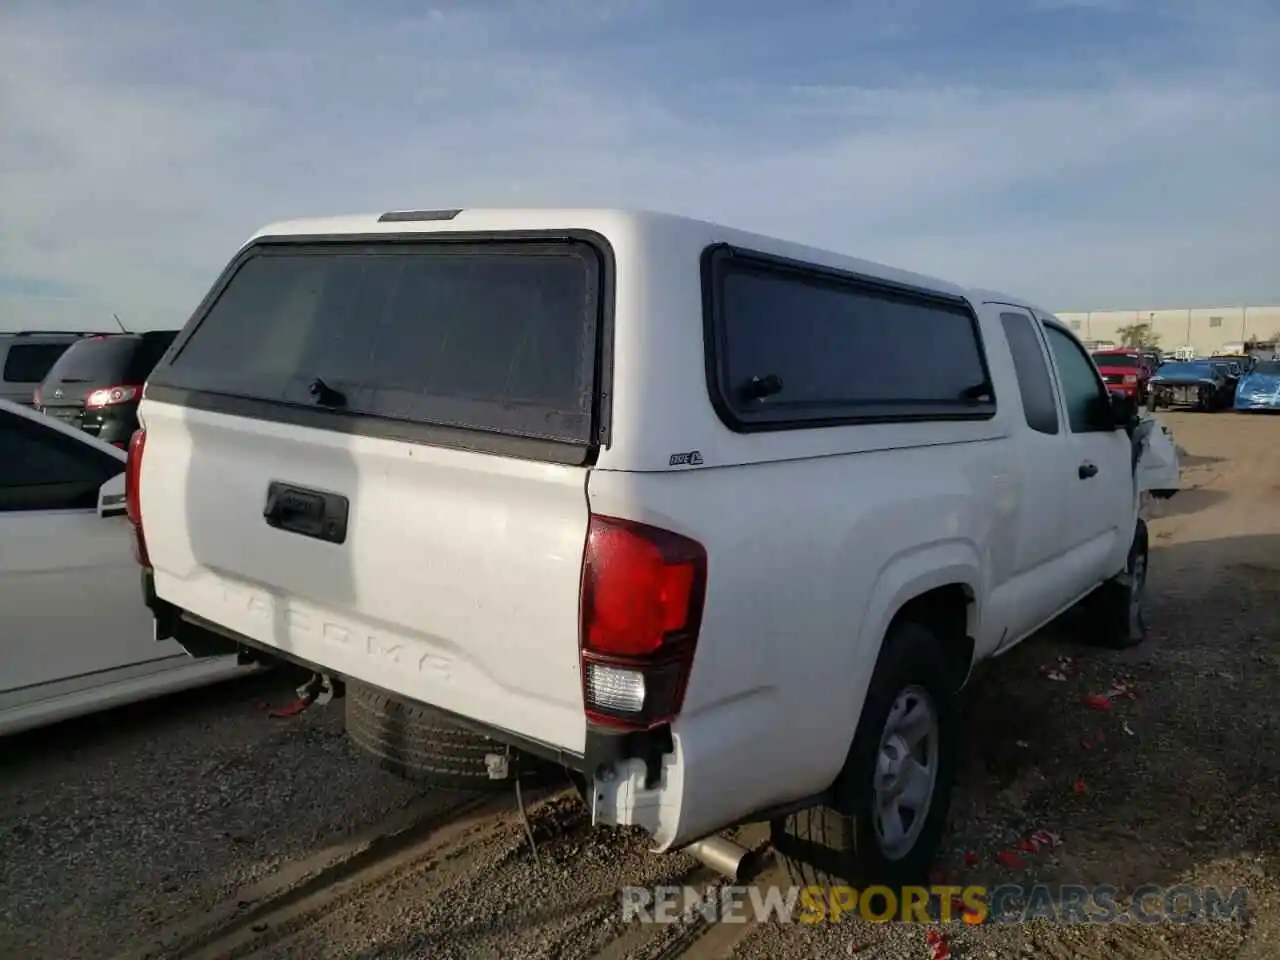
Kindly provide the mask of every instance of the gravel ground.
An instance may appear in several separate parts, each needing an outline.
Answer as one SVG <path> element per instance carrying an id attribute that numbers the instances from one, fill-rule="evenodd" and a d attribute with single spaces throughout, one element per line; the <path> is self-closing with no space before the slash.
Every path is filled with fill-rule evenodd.
<path id="1" fill-rule="evenodd" d="M 111 956 L 120 945 L 140 939 L 160 925 L 206 910 L 249 885 L 409 803 L 418 795 L 413 788 L 363 762 L 346 743 L 340 709 L 316 709 L 290 720 L 269 719 L 266 706 L 287 704 L 293 695 L 289 677 L 263 676 L 80 720 L 6 741 L 0 760 L 0 956 L 66 959 Z"/>
<path id="2" fill-rule="evenodd" d="M 958 958 L 1280 957 L 1280 630 L 1280 419 L 1186 414 L 1166 418 L 1187 453 L 1184 491 L 1152 519 L 1151 639 L 1138 649 L 1120 653 L 1092 650 L 1067 622 L 981 670 L 966 696 L 967 729 L 951 825 L 937 879 L 961 883 L 1109 883 L 1128 890 L 1143 883 L 1248 886 L 1251 922 L 1207 924 L 1023 925 L 939 926 Z M 0 762 L 0 956 L 68 958 L 117 956 L 147 945 L 179 919 L 204 916 L 260 881 L 307 870 L 315 855 L 421 800 L 416 790 L 363 762 L 344 741 L 340 709 L 315 709 L 289 721 L 268 719 L 263 703 L 290 699 L 290 683 L 268 676 L 7 741 Z M 622 884 L 693 883 L 708 879 L 690 858 L 647 856 L 643 837 L 625 830 L 588 833 L 584 811 L 571 797 L 555 795 L 532 812 L 540 858 L 531 857 L 517 822 L 508 813 L 369 882 L 355 882 L 304 924 L 265 936 L 257 957 L 370 958 L 657 957 L 675 938 L 672 929 L 620 924 L 616 889 Z M 732 955 L 745 960 L 850 956 L 928 958 L 924 927 L 857 922 L 811 926 L 773 923 L 743 930 L 737 947 L 694 945 L 688 956 Z M 1011 869 L 995 859 L 1036 828 L 1051 831 L 1062 841 Z M 1133 691 L 1104 713 L 1085 708 L 1085 695 L 1104 692 L 1120 681 Z"/>

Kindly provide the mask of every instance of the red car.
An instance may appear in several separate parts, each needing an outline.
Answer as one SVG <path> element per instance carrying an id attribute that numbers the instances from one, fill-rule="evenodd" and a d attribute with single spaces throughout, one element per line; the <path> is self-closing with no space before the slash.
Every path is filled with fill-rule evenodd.
<path id="1" fill-rule="evenodd" d="M 1092 353 L 1094 361 L 1103 377 L 1109 391 L 1135 397 L 1138 403 L 1145 403 L 1148 393 L 1148 382 L 1153 372 L 1151 365 L 1141 352 L 1134 350 L 1111 350 Z"/>

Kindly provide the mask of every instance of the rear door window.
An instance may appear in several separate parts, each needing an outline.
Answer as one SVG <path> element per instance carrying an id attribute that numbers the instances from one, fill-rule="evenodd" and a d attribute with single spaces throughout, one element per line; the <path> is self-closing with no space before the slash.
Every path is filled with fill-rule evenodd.
<path id="1" fill-rule="evenodd" d="M 280 403 L 329 406 L 359 414 L 552 440 L 588 442 L 591 438 L 602 271 L 600 256 L 587 242 L 529 241 L 281 244 L 256 249 L 239 265 L 157 381 L 187 388 Z"/>
<path id="2" fill-rule="evenodd" d="M 1005 310 L 1000 316 L 1013 358 L 1026 422 L 1030 428 L 1039 432 L 1052 435 L 1059 433 L 1059 418 L 1057 400 L 1051 375 L 1039 334 L 1033 319 L 1029 314 Z"/>
<path id="3" fill-rule="evenodd" d="M 70 343 L 51 343 L 35 344 L 13 343 L 9 347 L 5 357 L 3 372 L 3 380 L 10 383 L 37 384 L 43 381 L 57 361 L 68 349 Z"/>

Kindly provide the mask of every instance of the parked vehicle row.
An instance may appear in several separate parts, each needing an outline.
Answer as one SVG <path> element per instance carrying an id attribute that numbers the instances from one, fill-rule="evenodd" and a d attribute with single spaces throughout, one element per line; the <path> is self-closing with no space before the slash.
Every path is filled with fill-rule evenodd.
<path id="1" fill-rule="evenodd" d="M 972 289 L 800 245 L 682 218 L 613 210 L 446 210 L 301 221 L 266 227 L 238 252 L 147 382 L 130 451 L 126 500 L 157 638 L 200 656 L 241 654 L 318 669 L 320 682 L 348 681 L 365 749 L 406 769 L 430 767 L 443 724 L 471 731 L 475 755 L 496 781 L 511 783 L 531 756 L 571 771 L 597 823 L 642 826 L 660 851 L 681 847 L 743 820 L 770 820 L 781 856 L 805 860 L 795 835 L 828 837 L 827 874 L 903 884 L 923 877 L 942 834 L 960 731 L 956 697 L 974 664 L 1004 652 L 1081 602 L 1099 642 L 1124 647 L 1143 641 L 1148 542 L 1138 494 L 1172 495 L 1179 487 L 1176 446 L 1130 395 L 1110 392 L 1086 349 L 1055 316 L 1016 296 Z M 831 816 L 843 827 L 817 832 L 801 822 Z"/>
<path id="2" fill-rule="evenodd" d="M 197 662 L 172 640 L 156 644 L 152 619 L 138 592 L 131 533 L 124 506 L 125 446 L 138 425 L 136 413 L 146 379 L 177 331 L 110 334 L 35 331 L 0 335 L 0 369 L 3 373 L 3 395 L 0 399 L 0 735 L 110 706 L 242 674 L 235 656 Z"/>
<path id="3" fill-rule="evenodd" d="M 1280 397 L 1275 396 L 1277 362 L 1247 355 L 1224 355 L 1162 364 L 1149 381 L 1150 409 L 1181 407 L 1209 411 L 1225 410 L 1231 408 L 1238 410 L 1268 410 L 1280 407 Z"/>

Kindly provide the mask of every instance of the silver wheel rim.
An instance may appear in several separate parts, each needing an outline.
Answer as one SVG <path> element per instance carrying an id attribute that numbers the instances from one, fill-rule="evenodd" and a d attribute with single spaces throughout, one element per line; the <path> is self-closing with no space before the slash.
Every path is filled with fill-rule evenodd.
<path id="1" fill-rule="evenodd" d="M 1129 599 L 1129 624 L 1131 632 L 1135 634 L 1141 630 L 1143 617 L 1143 608 L 1147 567 L 1147 558 L 1145 554 L 1139 554 L 1134 560 L 1131 576 Z"/>
<path id="2" fill-rule="evenodd" d="M 937 711 L 929 692 L 917 685 L 901 690 L 893 704 L 881 735 L 873 781 L 874 798 L 873 820 L 876 839 L 886 858 L 897 861 L 909 853 L 922 832 L 931 806 L 938 769 L 939 731 Z"/>

